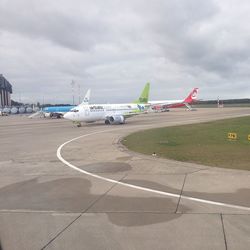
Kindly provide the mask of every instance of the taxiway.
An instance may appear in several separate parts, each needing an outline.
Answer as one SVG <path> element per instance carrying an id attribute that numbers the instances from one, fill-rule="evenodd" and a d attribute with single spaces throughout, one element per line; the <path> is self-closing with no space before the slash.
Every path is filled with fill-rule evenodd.
<path id="1" fill-rule="evenodd" d="M 132 132 L 155 127 L 185 124 L 249 115 L 250 108 L 225 108 L 223 109 L 200 109 L 196 112 L 189 112 L 182 109 L 177 109 L 167 113 L 142 115 L 129 119 L 125 125 L 107 126 L 101 123 L 89 124 L 79 128 L 74 127 L 70 122 L 63 120 L 31 119 L 19 116 L 2 117 L 0 121 L 0 136 L 1 140 L 0 163 L 0 241 L 2 249 L 143 249 L 250 249 L 250 172 L 216 168 L 195 164 L 178 162 L 130 152 L 119 143 L 121 138 Z"/>

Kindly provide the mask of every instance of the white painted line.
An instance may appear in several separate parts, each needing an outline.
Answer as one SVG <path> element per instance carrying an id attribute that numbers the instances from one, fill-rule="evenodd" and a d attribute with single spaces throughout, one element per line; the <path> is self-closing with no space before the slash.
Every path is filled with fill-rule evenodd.
<path id="1" fill-rule="evenodd" d="M 62 148 L 66 145 L 81 138 L 88 137 L 94 135 L 112 131 L 119 130 L 120 129 L 113 129 L 109 130 L 104 130 L 87 134 L 74 138 L 66 142 L 59 146 L 57 150 L 57 156 L 59 160 L 69 167 L 77 171 L 92 177 L 105 181 L 130 188 L 144 191 L 160 195 L 171 197 L 180 198 L 180 195 L 178 194 L 171 193 L 157 190 L 143 187 L 126 183 L 115 180 L 108 178 L 103 177 L 86 171 L 79 168 L 67 161 L 62 157 L 61 152 Z M 250 207 L 247 207 L 230 204 L 219 202 L 212 201 L 193 197 L 181 195 L 181 198 L 186 200 L 213 205 L 242 210 L 250 211 Z"/>

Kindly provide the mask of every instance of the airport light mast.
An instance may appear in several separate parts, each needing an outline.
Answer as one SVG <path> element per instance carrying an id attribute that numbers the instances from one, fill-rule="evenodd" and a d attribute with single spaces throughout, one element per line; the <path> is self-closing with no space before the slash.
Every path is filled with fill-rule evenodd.
<path id="1" fill-rule="evenodd" d="M 73 79 L 71 83 L 72 91 L 72 96 L 73 106 L 74 104 L 74 92 L 75 82 Z"/>
<path id="2" fill-rule="evenodd" d="M 78 84 L 78 95 L 79 97 L 78 104 L 82 103 L 81 102 L 81 87 L 79 83 Z"/>

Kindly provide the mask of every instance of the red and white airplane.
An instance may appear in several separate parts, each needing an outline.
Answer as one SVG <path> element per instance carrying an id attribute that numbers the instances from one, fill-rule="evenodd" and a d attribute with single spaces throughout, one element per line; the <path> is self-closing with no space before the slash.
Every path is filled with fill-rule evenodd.
<path id="1" fill-rule="evenodd" d="M 172 108 L 176 108 L 185 106 L 190 110 L 192 110 L 191 104 L 195 101 L 196 101 L 198 93 L 198 88 L 194 88 L 190 94 L 183 100 L 169 100 L 155 101 L 151 101 L 147 102 L 151 105 L 151 109 L 155 111 L 162 111 L 160 112 L 168 111 L 168 109 Z"/>

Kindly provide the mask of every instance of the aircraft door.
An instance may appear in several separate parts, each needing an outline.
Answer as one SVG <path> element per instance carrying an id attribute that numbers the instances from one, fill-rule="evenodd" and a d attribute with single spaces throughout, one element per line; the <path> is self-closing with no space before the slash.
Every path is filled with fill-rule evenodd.
<path id="1" fill-rule="evenodd" d="M 89 116 L 89 109 L 85 109 L 85 116 Z"/>

